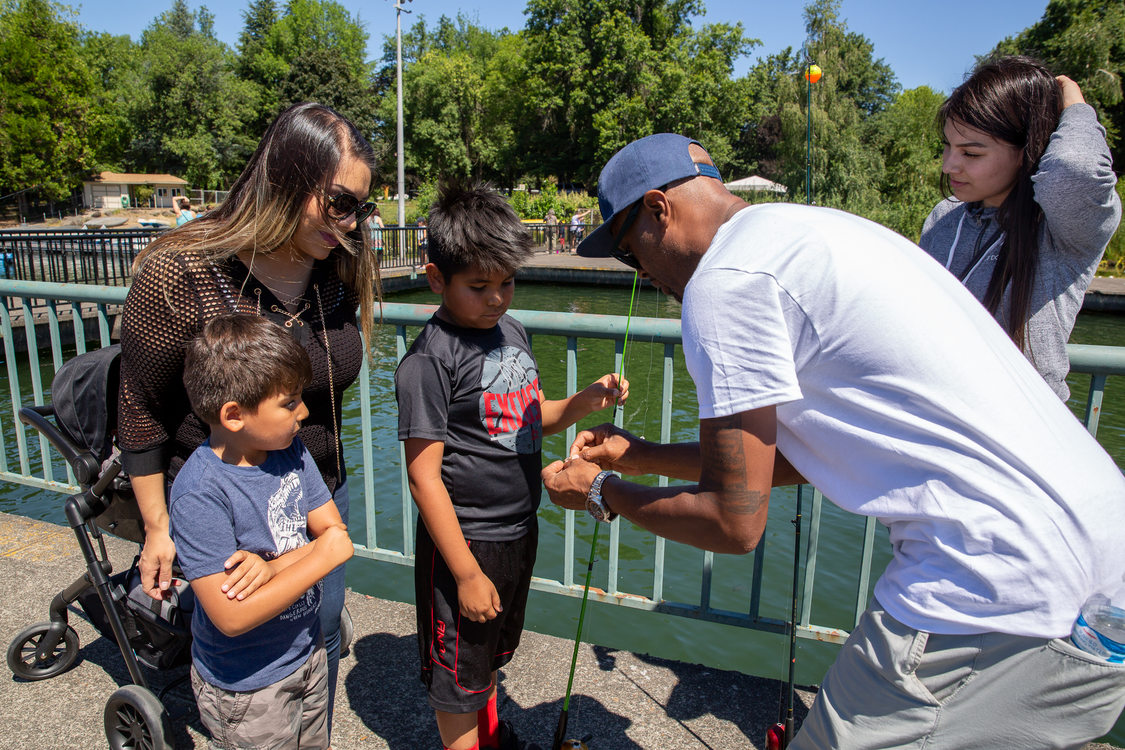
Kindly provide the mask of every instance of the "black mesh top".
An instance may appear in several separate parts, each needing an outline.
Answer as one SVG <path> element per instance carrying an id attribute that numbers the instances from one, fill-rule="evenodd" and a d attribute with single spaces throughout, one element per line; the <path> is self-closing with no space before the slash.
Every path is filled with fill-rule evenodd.
<path id="1" fill-rule="evenodd" d="M 134 278 L 124 305 L 121 332 L 122 347 L 118 436 L 125 471 L 135 476 L 166 472 L 171 479 L 189 455 L 209 434 L 206 424 L 191 412 L 182 378 L 186 342 L 198 334 L 207 320 L 225 311 L 257 312 L 286 327 L 309 353 L 314 378 L 302 394 L 310 414 L 298 433 L 316 462 L 330 490 L 334 491 L 346 473 L 342 465 L 337 472 L 336 427 L 339 423 L 343 391 L 357 378 L 364 353 L 356 319 L 358 296 L 348 290 L 336 272 L 333 258 L 315 263 L 303 300 L 297 300 L 298 316 L 286 313 L 281 302 L 235 257 L 214 265 L 193 254 L 155 256 L 148 259 Z M 330 346 L 332 383 L 335 394 L 335 415 L 329 390 L 329 362 L 325 345 L 325 331 Z"/>

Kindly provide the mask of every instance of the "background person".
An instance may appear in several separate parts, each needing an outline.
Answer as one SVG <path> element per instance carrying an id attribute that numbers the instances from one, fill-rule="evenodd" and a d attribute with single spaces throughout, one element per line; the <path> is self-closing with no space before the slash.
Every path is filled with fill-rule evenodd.
<path id="1" fill-rule="evenodd" d="M 558 223 L 558 219 L 556 214 L 554 208 L 550 208 L 545 217 L 545 222 L 547 226 L 548 253 L 555 253 L 555 247 L 557 239 Z"/>
<path id="2" fill-rule="evenodd" d="M 423 270 L 428 262 L 429 263 L 427 250 L 428 248 L 428 242 L 427 223 L 425 217 L 419 217 L 416 222 L 416 235 L 418 251 L 418 265 L 415 270 Z"/>
<path id="3" fill-rule="evenodd" d="M 584 211 L 578 210 L 572 215 L 570 223 L 571 247 L 576 248 L 583 238 L 585 229 L 585 219 L 592 213 L 592 209 L 588 209 Z"/>
<path id="4" fill-rule="evenodd" d="M 346 524 L 349 504 L 340 437 L 341 409 L 344 391 L 358 374 L 364 353 L 361 327 L 370 346 L 378 282 L 377 264 L 366 233 L 355 231 L 374 207 L 366 201 L 374 180 L 375 153 L 353 124 L 330 108 L 307 102 L 287 109 L 271 124 L 224 202 L 208 214 L 161 236 L 139 254 L 123 312 L 118 441 L 147 529 L 140 565 L 143 584 L 153 597 L 169 586 L 175 550 L 169 535 L 164 483 L 209 434 L 206 425 L 192 413 L 181 381 L 185 345 L 217 314 L 234 311 L 258 313 L 281 325 L 308 352 L 314 376 L 303 395 L 310 413 L 298 435 L 311 454 Z M 344 574 L 342 566 L 326 578 L 321 611 L 333 699 L 339 654 L 339 614 L 343 608 Z"/>
<path id="5" fill-rule="evenodd" d="M 682 302 L 683 350 L 699 399 L 699 442 L 656 445 L 609 425 L 578 433 L 569 460 L 545 467 L 543 481 L 553 500 L 567 508 L 587 507 L 596 516 L 617 513 L 669 539 L 723 552 L 745 552 L 757 546 L 766 523 L 771 486 L 808 480 L 845 511 L 877 517 L 888 528 L 894 556 L 874 587 L 874 598 L 832 665 L 792 749 L 1077 747 L 1109 730 L 1125 705 L 1125 665 L 1108 663 L 1076 648 L 1067 636 L 1088 596 L 1117 588 L 1125 571 L 1125 552 L 1117 525 L 1105 521 L 1125 513 L 1125 477 L 974 298 L 919 248 L 887 228 L 837 210 L 789 204 L 749 205 L 726 190 L 706 150 L 683 136 L 662 133 L 630 143 L 609 161 L 598 180 L 603 223 L 581 247 L 581 254 L 614 256 L 641 271 L 658 288 Z M 657 473 L 697 483 L 663 488 L 638 485 L 605 473 L 609 468 L 632 474 Z"/>
<path id="6" fill-rule="evenodd" d="M 1062 400 L 1070 395 L 1065 380 L 1070 365 L 1065 347 L 1088 287 L 1106 247 L 1120 222 L 1121 208 L 1105 132 L 1075 82 L 1064 76 L 1054 77 L 1045 67 L 1025 57 L 1007 57 L 983 65 L 943 103 L 939 116 L 943 129 L 943 186 L 953 196 L 936 205 L 924 225 L 919 245 L 952 272 L 984 304 Z"/>
<path id="7" fill-rule="evenodd" d="M 181 226 L 188 221 L 196 218 L 196 214 L 194 213 L 189 199 L 183 196 L 177 197 L 178 207 L 176 222 L 176 227 Z"/>
<path id="8" fill-rule="evenodd" d="M 381 264 L 383 259 L 384 243 L 384 234 L 383 230 L 385 226 L 380 214 L 379 208 L 376 203 L 369 218 L 367 228 L 371 236 L 371 246 Z"/>

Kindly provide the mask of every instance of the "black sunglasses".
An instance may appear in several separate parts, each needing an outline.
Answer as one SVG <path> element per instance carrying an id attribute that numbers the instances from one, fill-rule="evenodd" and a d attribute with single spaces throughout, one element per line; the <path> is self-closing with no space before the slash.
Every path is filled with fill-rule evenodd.
<path id="1" fill-rule="evenodd" d="M 327 213 L 334 221 L 342 221 L 354 213 L 357 224 L 361 223 L 371 215 L 376 208 L 376 202 L 362 202 L 350 193 L 344 192 L 335 195 L 327 194 L 325 198 L 328 208 Z"/>
<path id="2" fill-rule="evenodd" d="M 613 238 L 609 251 L 610 255 L 624 264 L 637 270 L 642 270 L 641 266 L 637 258 L 631 252 L 627 251 L 620 247 L 620 243 L 638 217 L 641 206 L 641 201 L 637 201 L 632 207 L 626 215 L 625 219 L 620 229 Z"/>

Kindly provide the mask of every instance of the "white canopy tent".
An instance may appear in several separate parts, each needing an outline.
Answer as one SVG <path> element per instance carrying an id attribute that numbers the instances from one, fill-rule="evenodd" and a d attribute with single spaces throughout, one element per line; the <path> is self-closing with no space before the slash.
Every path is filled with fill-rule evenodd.
<path id="1" fill-rule="evenodd" d="M 762 177 L 755 175 L 730 182 L 724 183 L 726 188 L 733 192 L 750 192 L 761 191 L 779 193 L 787 193 L 787 189 L 785 186 Z"/>

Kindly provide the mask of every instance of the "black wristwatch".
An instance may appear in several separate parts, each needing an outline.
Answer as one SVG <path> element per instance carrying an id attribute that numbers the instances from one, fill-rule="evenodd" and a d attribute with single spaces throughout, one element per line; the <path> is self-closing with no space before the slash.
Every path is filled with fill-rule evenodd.
<path id="1" fill-rule="evenodd" d="M 602 496 L 601 489 L 606 478 L 615 475 L 612 471 L 602 471 L 595 478 L 588 492 L 586 503 L 586 509 L 593 518 L 598 521 L 612 522 L 619 515 L 610 510 Z"/>

